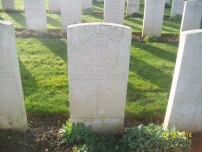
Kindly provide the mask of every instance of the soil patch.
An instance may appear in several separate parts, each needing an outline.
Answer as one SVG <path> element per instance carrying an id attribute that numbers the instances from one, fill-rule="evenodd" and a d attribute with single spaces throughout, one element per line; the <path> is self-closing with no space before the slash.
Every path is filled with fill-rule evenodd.
<path id="1" fill-rule="evenodd" d="M 29 128 L 26 133 L 22 133 L 14 131 L 8 130 L 0 130 L 0 152 L 71 152 L 72 150 L 73 145 L 64 144 L 60 144 L 62 140 L 60 132 L 62 124 L 64 124 L 68 118 L 68 116 L 50 116 L 44 117 L 38 116 L 28 115 L 28 120 Z M 161 124 L 163 121 L 163 119 L 159 120 L 139 120 L 134 118 L 128 117 L 129 118 L 125 118 L 124 129 L 125 130 L 134 126 L 138 126 L 138 125 L 142 124 L 146 125 L 150 123 Z M 196 152 L 202 152 L 202 133 L 194 133 L 192 138 L 193 146 Z"/>
<path id="2" fill-rule="evenodd" d="M 35 31 L 29 30 L 27 30 L 23 28 L 21 29 L 17 29 L 15 30 L 15 34 L 17 38 L 45 38 L 54 39 L 67 38 L 67 33 L 57 29 L 49 29 L 47 33 L 43 33 Z M 170 34 L 168 35 L 163 35 L 162 33 L 162 36 L 158 38 L 158 42 L 163 43 L 179 43 L 179 35 Z M 143 36 L 142 38 L 141 33 L 132 32 L 132 40 L 134 41 L 145 42 Z"/>

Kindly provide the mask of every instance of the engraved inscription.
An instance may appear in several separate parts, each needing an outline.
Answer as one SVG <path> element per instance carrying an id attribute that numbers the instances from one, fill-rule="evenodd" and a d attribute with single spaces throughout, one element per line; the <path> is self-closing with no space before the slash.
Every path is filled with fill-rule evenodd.
<path id="1" fill-rule="evenodd" d="M 8 72 L 6 67 L 0 67 L 0 79 L 4 79 L 15 78 L 14 72 L 10 71 L 9 70 Z"/>
<path id="2" fill-rule="evenodd" d="M 109 95 L 102 95 L 100 89 L 100 83 L 98 83 L 96 87 L 97 88 L 96 92 L 97 91 L 95 95 L 87 95 L 88 98 L 93 97 L 97 98 L 96 99 L 96 115 L 99 115 L 100 110 L 99 106 L 100 98 L 105 97 L 109 97 Z"/>
<path id="3" fill-rule="evenodd" d="M 108 126 L 117 124 L 118 121 L 122 121 L 124 119 L 121 117 L 71 117 L 71 119 L 70 117 L 71 121 L 82 122 L 88 125 L 99 125 L 99 127 L 102 123 L 102 125 L 106 125 Z"/>
<path id="4" fill-rule="evenodd" d="M 87 42 L 86 43 L 86 50 L 95 61 L 103 61 L 110 57 L 113 50 L 113 43 L 111 39 L 106 35 L 101 33 L 97 33 L 99 34 L 95 34 L 88 38 Z"/>

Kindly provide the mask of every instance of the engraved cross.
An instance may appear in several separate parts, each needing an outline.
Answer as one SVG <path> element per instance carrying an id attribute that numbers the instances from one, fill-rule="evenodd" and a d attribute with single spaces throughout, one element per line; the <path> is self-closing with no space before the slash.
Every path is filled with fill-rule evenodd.
<path id="1" fill-rule="evenodd" d="M 109 95 L 102 95 L 100 92 L 100 84 L 99 82 L 96 86 L 97 90 L 96 89 L 96 94 L 94 95 L 87 95 L 87 97 L 95 97 L 96 99 L 96 115 L 99 115 L 99 103 L 101 98 L 104 97 L 109 97 Z"/>

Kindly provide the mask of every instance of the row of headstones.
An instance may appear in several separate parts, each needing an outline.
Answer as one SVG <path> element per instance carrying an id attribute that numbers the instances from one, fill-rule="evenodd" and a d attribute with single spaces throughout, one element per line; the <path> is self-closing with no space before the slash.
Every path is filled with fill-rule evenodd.
<path id="1" fill-rule="evenodd" d="M 126 100 L 130 53 L 132 28 L 116 24 L 104 23 L 87 23 L 85 24 L 72 25 L 67 28 L 68 42 L 68 74 L 69 84 L 70 118 L 71 122 L 83 122 L 86 126 L 91 125 L 91 131 L 98 133 L 108 132 L 117 133 L 122 133 L 124 121 L 124 112 Z M 164 123 L 164 128 L 175 128 L 181 131 L 192 132 L 197 132 L 202 131 L 202 80 L 202 30 L 195 30 L 182 32 L 178 52 L 175 70 L 167 110 Z M 0 21 L 0 110 L 0 129 L 12 129 L 24 131 L 28 128 L 22 89 L 16 44 L 13 24 L 9 22 Z"/>
<path id="2" fill-rule="evenodd" d="M 191 1 L 177 0 L 173 0 L 173 5 L 171 12 L 171 16 L 182 15 L 182 20 L 181 24 L 180 33 L 183 31 L 196 29 L 200 29 L 201 22 L 202 16 L 202 1 L 198 0 L 194 1 L 190 0 Z M 145 7 L 144 14 L 143 27 L 142 34 L 143 36 L 150 35 L 154 35 L 158 37 L 162 36 L 161 35 L 162 27 L 163 23 L 164 11 L 165 6 L 164 8 L 165 1 L 163 0 L 145 0 Z"/>
<path id="3" fill-rule="evenodd" d="M 184 11 L 182 19 L 181 27 L 180 31 L 190 30 L 195 29 L 199 29 L 200 27 L 202 15 L 201 9 L 202 7 L 202 1 L 191 1 L 177 0 L 173 0 L 173 5 L 171 13 L 173 15 L 182 14 Z M 143 23 L 142 36 L 150 35 L 154 35 L 160 37 L 162 28 L 164 13 L 165 0 L 145 0 L 144 20 Z M 33 1 L 29 0 L 25 1 L 26 25 L 29 30 L 34 30 L 43 32 L 47 32 L 47 24 L 45 4 L 45 0 L 37 0 Z M 62 30 L 66 32 L 66 26 L 74 24 L 81 23 L 82 8 L 81 7 L 82 0 L 61 0 L 61 8 L 57 0 L 49 0 L 49 5 L 54 11 L 53 6 L 58 9 L 61 9 Z M 124 14 L 125 0 L 105 0 L 104 17 L 104 22 L 108 22 L 112 23 L 123 24 L 124 20 Z M 139 4 L 140 0 L 128 0 L 128 12 L 131 14 L 135 12 L 139 12 Z M 92 7 L 92 0 L 85 0 L 85 8 Z"/>

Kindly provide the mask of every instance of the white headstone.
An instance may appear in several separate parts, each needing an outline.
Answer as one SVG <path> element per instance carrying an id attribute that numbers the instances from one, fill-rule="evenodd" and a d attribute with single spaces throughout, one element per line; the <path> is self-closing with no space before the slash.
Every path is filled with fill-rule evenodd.
<path id="1" fill-rule="evenodd" d="M 65 31 L 67 30 L 67 26 L 70 25 L 74 24 L 81 23 L 82 10 L 81 9 L 81 0 L 61 0 L 61 14 L 62 26 L 62 30 Z"/>
<path id="2" fill-rule="evenodd" d="M 15 8 L 14 0 L 1 0 L 2 4 L 2 10 L 14 10 Z"/>
<path id="3" fill-rule="evenodd" d="M 171 16 L 171 18 L 177 15 L 182 15 L 183 14 L 184 4 L 185 0 L 173 0 L 172 5 L 170 18 Z"/>
<path id="4" fill-rule="evenodd" d="M 61 10 L 61 8 L 60 1 L 62 0 L 49 0 L 48 5 L 49 3 L 49 11 L 58 12 L 62 11 Z"/>
<path id="5" fill-rule="evenodd" d="M 21 80 L 19 67 L 18 58 L 16 47 L 14 28 L 13 24 L 9 22 L 1 21 L 0 22 L 0 129 L 12 129 L 21 131 L 25 132 L 28 126 L 27 125 L 27 120 L 24 103 L 24 98 L 23 96 Z"/>
<path id="6" fill-rule="evenodd" d="M 125 2 L 124 0 L 104 0 L 104 22 L 115 23 L 119 24 L 123 24 L 124 20 L 124 16 Z"/>
<path id="7" fill-rule="evenodd" d="M 92 8 L 92 0 L 82 0 L 82 7 L 81 5 L 82 9 Z"/>
<path id="8" fill-rule="evenodd" d="M 128 0 L 127 3 L 127 15 L 132 15 L 134 13 L 138 13 L 139 11 L 140 0 Z"/>
<path id="9" fill-rule="evenodd" d="M 164 11 L 165 5 L 165 0 L 145 0 L 144 17 L 143 24 L 142 35 L 143 37 L 147 35 L 154 35 L 158 37 L 162 36 L 161 35 L 162 26 L 163 22 Z"/>
<path id="10" fill-rule="evenodd" d="M 70 108 L 70 118 L 71 122 L 82 122 L 87 126 L 91 125 L 91 131 L 98 133 L 108 132 L 117 133 L 122 133 L 124 121 L 124 113 L 126 98 L 128 76 L 131 40 L 132 31 L 130 27 L 115 24 L 105 23 L 88 23 L 84 24 L 69 26 L 67 30 L 68 42 L 68 66 L 69 86 Z"/>
<path id="11" fill-rule="evenodd" d="M 27 29 L 30 30 L 34 30 L 43 32 L 47 32 L 47 24 L 46 13 L 45 0 L 26 0 L 24 1 L 25 7 L 26 21 Z"/>
<path id="12" fill-rule="evenodd" d="M 202 30 L 192 30 L 186 31 L 181 33 L 180 41 L 176 63 L 175 68 L 172 85 L 169 100 L 167 110 L 164 122 L 164 128 L 171 128 L 175 127 L 178 131 L 185 131 L 189 133 L 196 132 L 202 132 L 202 92 L 202 42 Z"/>
<path id="13" fill-rule="evenodd" d="M 200 29 L 202 14 L 202 1 L 186 1 L 184 7 L 183 15 L 182 19 L 180 32 L 189 30 Z"/>
<path id="14" fill-rule="evenodd" d="M 170 0 L 165 0 L 165 3 L 170 4 Z"/>

